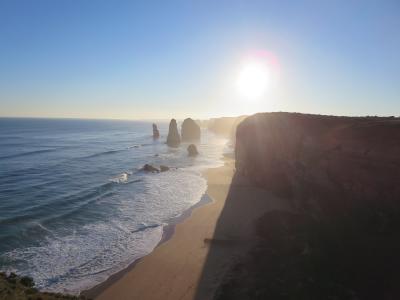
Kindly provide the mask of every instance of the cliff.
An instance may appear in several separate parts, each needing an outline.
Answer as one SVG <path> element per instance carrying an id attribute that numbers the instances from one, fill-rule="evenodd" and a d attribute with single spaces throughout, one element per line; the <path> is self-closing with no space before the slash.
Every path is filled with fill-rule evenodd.
<path id="1" fill-rule="evenodd" d="M 280 196 L 281 201 L 292 199 L 293 209 L 287 211 L 275 209 L 263 214 L 252 226 L 258 237 L 256 245 L 245 255 L 237 259 L 218 288 L 215 299 L 220 300 L 259 299 L 340 299 L 391 300 L 400 298 L 398 283 L 400 216 L 400 119 L 392 117 L 387 118 L 367 117 L 341 117 L 288 113 L 260 113 L 247 118 L 238 126 L 236 136 L 236 177 L 246 176 L 250 183 Z M 240 200 L 253 207 L 255 201 L 243 196 Z M 269 199 L 266 195 L 263 200 L 267 204 Z"/>
<path id="2" fill-rule="evenodd" d="M 207 126 L 209 130 L 217 134 L 228 138 L 232 140 L 233 144 L 235 140 L 237 126 L 248 116 L 239 116 L 237 117 L 230 117 L 212 118 L 209 120 Z"/>
<path id="3" fill-rule="evenodd" d="M 279 112 L 280 113 L 260 113 L 247 118 L 238 126 L 236 136 L 236 168 L 238 172 L 245 175 L 255 184 L 273 191 L 280 195 L 292 198 L 297 208 L 327 215 L 346 212 L 360 206 L 377 206 L 397 207 L 400 196 L 400 119 L 392 117 L 387 118 L 369 117 L 341 117 Z"/>

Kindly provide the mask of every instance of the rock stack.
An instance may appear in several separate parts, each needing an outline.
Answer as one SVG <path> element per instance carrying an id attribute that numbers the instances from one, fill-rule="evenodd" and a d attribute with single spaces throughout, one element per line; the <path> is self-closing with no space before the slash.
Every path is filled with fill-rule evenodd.
<path id="1" fill-rule="evenodd" d="M 177 128 L 177 124 L 175 119 L 170 120 L 169 129 L 167 140 L 167 145 L 171 147 L 178 147 L 181 141 L 179 133 Z"/>
<path id="2" fill-rule="evenodd" d="M 161 171 L 160 170 L 153 166 L 149 164 L 145 164 L 141 170 L 147 172 L 157 173 Z"/>
<path id="3" fill-rule="evenodd" d="M 182 141 L 187 141 L 196 140 L 200 139 L 200 135 L 201 135 L 199 126 L 193 119 L 189 118 L 188 118 L 186 119 L 185 119 L 182 125 L 182 129 L 181 131 L 182 137 Z"/>
<path id="4" fill-rule="evenodd" d="M 154 139 L 158 139 L 160 136 L 159 131 L 156 124 L 154 123 L 152 124 L 153 130 L 153 137 Z"/>
<path id="5" fill-rule="evenodd" d="M 190 144 L 187 149 L 188 153 L 189 156 L 192 157 L 197 156 L 199 154 L 197 149 L 195 145 L 194 144 Z"/>

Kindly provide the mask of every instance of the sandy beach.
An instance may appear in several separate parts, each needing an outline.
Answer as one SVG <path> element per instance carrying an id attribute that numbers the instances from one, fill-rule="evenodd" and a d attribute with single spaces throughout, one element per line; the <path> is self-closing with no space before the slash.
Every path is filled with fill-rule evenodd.
<path id="1" fill-rule="evenodd" d="M 267 191 L 249 186 L 242 180 L 234 175 L 234 159 L 226 157 L 224 167 L 209 169 L 204 174 L 208 182 L 207 194 L 213 201 L 193 210 L 192 215 L 181 223 L 176 225 L 175 232 L 169 240 L 159 245 L 155 250 L 117 278 L 86 292 L 85 295 L 97 299 L 210 299 L 214 294 L 225 273 L 237 257 L 246 253 L 257 239 L 254 233 L 254 221 L 268 210 L 287 208 L 287 203 L 271 195 Z"/>

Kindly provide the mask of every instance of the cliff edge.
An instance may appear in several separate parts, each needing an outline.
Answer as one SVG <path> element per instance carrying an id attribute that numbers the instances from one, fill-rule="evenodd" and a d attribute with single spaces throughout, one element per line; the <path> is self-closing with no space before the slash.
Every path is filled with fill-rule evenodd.
<path id="1" fill-rule="evenodd" d="M 236 135 L 236 170 L 246 176 L 255 184 L 273 191 L 280 195 L 292 198 L 297 208 L 327 215 L 342 213 L 359 206 L 372 205 L 384 205 L 397 207 L 400 196 L 400 119 L 392 117 L 342 117 L 279 112 L 275 113 L 260 113 L 249 117 L 239 124 Z"/>

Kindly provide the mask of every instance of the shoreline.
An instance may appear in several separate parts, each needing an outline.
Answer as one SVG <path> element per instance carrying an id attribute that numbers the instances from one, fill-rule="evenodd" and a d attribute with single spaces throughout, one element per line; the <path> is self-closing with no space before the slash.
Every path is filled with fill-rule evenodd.
<path id="1" fill-rule="evenodd" d="M 212 198 L 207 195 L 206 191 L 201 198 L 201 200 L 186 210 L 180 215 L 176 217 L 169 220 L 167 224 L 163 227 L 163 231 L 162 236 L 160 240 L 152 251 L 146 255 L 135 260 L 119 271 L 111 275 L 104 281 L 96 285 L 91 288 L 84 290 L 80 292 L 79 296 L 84 296 L 90 299 L 94 299 L 109 287 L 120 279 L 127 273 L 134 269 L 137 264 L 144 258 L 149 255 L 156 250 L 159 246 L 168 241 L 172 238 L 175 232 L 176 226 L 184 221 L 191 216 L 191 215 L 196 208 L 200 207 L 213 202 Z"/>
<path id="2" fill-rule="evenodd" d="M 208 185 L 206 190 L 199 201 L 186 210 L 180 215 L 167 221 L 167 225 L 163 226 L 163 231 L 162 236 L 160 240 L 154 249 L 146 255 L 135 260 L 119 271 L 111 275 L 104 281 L 88 289 L 84 290 L 79 293 L 80 296 L 84 296 L 90 299 L 94 299 L 96 298 L 111 286 L 117 282 L 125 275 L 134 269 L 137 264 L 143 259 L 155 251 L 159 247 L 163 244 L 170 240 L 174 235 L 176 230 L 176 226 L 182 223 L 187 219 L 191 217 L 192 213 L 197 209 L 208 204 L 212 203 L 214 200 L 208 194 Z M 222 168 L 226 165 L 229 160 L 233 160 L 233 153 L 224 153 L 222 160 L 224 164 L 223 166 L 207 168 L 200 174 L 206 179 L 208 184 L 206 173 L 210 170 Z"/>
<path id="3" fill-rule="evenodd" d="M 235 160 L 227 154 L 223 159 L 224 166 L 206 169 L 202 174 L 207 179 L 207 189 L 206 193 L 213 201 L 193 208 L 190 215 L 181 222 L 166 230 L 166 239 L 156 247 L 153 251 L 102 284 L 81 294 L 85 296 L 92 297 L 98 300 L 124 299 L 163 300 L 194 300 L 212 299 L 232 266 L 242 257 L 246 256 L 249 250 L 253 248 L 259 239 L 255 230 L 256 221 L 268 211 L 276 210 L 289 209 L 289 202 L 249 183 L 245 178 L 235 175 Z"/>

